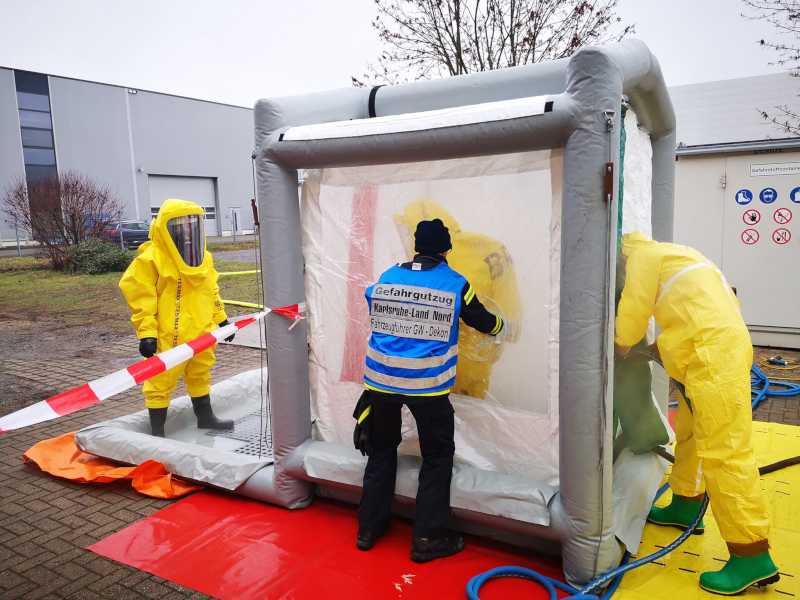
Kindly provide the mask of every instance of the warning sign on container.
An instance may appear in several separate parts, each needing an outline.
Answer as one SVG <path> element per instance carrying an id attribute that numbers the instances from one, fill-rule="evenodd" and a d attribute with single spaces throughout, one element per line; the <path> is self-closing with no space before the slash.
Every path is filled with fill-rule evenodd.
<path id="1" fill-rule="evenodd" d="M 793 216 L 792 211 L 788 208 L 779 208 L 774 211 L 773 216 L 774 221 L 780 225 L 784 225 L 790 222 Z"/>
<path id="2" fill-rule="evenodd" d="M 757 230 L 753 229 L 747 229 L 742 232 L 741 237 L 742 242 L 746 245 L 754 245 L 759 241 L 760 235 Z"/>
<path id="3" fill-rule="evenodd" d="M 768 187 L 760 191 L 759 197 L 762 203 L 766 204 L 770 204 L 774 202 L 778 199 L 778 193 L 774 188 Z"/>
<path id="4" fill-rule="evenodd" d="M 761 213 L 756 209 L 749 209 L 744 212 L 742 216 L 743 222 L 747 225 L 755 225 L 759 223 L 761 219 Z"/>
<path id="5" fill-rule="evenodd" d="M 743 189 L 738 190 L 735 196 L 735 201 L 740 205 L 746 205 L 753 201 L 753 194 L 751 190 L 743 188 Z"/>
<path id="6" fill-rule="evenodd" d="M 784 228 L 780 228 L 775 230 L 772 234 L 772 238 L 773 242 L 779 245 L 784 245 L 788 243 L 791 239 L 791 233 L 788 229 Z"/>

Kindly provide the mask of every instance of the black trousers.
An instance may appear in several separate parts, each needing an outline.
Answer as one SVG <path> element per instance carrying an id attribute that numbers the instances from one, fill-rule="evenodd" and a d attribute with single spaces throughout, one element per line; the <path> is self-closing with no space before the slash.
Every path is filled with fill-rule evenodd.
<path id="1" fill-rule="evenodd" d="M 388 526 L 394 493 L 397 465 L 397 449 L 401 441 L 401 409 L 404 404 L 409 408 L 417 424 L 422 459 L 416 503 L 414 537 L 438 537 L 446 532 L 450 511 L 450 489 L 454 451 L 454 411 L 447 395 L 430 397 L 413 397 L 398 395 L 390 395 L 371 392 L 372 410 L 371 450 L 364 475 L 362 496 L 358 512 L 360 530 L 381 533 Z"/>

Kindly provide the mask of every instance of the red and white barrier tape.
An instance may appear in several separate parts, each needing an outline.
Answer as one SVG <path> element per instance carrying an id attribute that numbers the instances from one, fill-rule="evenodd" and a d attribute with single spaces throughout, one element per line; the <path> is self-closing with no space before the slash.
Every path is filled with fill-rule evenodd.
<path id="1" fill-rule="evenodd" d="M 108 398 L 131 388 L 153 377 L 187 361 L 197 354 L 210 348 L 239 330 L 261 320 L 271 311 L 293 320 L 292 328 L 303 318 L 304 306 L 295 304 L 290 306 L 275 308 L 239 318 L 232 323 L 214 330 L 190 341 L 136 363 L 126 368 L 34 404 L 0 418 L 0 433 L 32 425 L 67 415 L 96 404 Z"/>

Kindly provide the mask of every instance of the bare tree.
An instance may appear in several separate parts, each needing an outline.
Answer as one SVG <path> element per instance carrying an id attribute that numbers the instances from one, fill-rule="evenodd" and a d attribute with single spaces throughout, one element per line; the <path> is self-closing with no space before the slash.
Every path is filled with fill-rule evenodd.
<path id="1" fill-rule="evenodd" d="M 747 9 L 742 15 L 745 19 L 766 21 L 776 29 L 774 40 L 760 39 L 759 44 L 763 47 L 772 51 L 776 57 L 770 64 L 786 68 L 793 77 L 800 77 L 800 0 L 741 0 Z M 792 136 L 800 136 L 800 113 L 785 103 L 768 109 L 758 109 L 763 118 L 780 128 L 783 132 Z"/>
<path id="2" fill-rule="evenodd" d="M 25 180 L 17 180 L 8 187 L 3 197 L 2 208 L 7 217 L 7 222 L 13 223 L 45 248 L 54 269 L 63 269 L 66 265 L 69 247 L 93 237 L 99 237 L 104 228 L 119 220 L 122 210 L 121 202 L 104 186 L 99 185 L 82 174 L 68 171 L 55 178 L 46 179 L 26 184 Z"/>
<path id="3" fill-rule="evenodd" d="M 477 71 L 484 71 L 566 57 L 584 45 L 620 39 L 633 31 L 633 25 L 623 25 L 615 13 L 618 0 L 375 0 L 378 14 L 372 24 L 383 46 L 376 63 L 368 65 L 366 73 L 360 77 L 352 77 L 353 84 L 394 83 L 437 76 L 456 75 Z"/>

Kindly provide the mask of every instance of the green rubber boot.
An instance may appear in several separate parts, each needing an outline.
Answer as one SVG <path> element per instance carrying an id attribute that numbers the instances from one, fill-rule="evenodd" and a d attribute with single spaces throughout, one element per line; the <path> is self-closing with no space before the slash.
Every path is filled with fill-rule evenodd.
<path id="1" fill-rule="evenodd" d="M 667 506 L 662 508 L 652 507 L 648 516 L 648 521 L 659 525 L 672 526 L 685 530 L 689 527 L 696 517 L 703 501 L 690 499 L 677 495 L 673 495 L 672 502 Z M 694 532 L 697 535 L 704 533 L 704 524 L 702 518 Z"/>
<path id="2" fill-rule="evenodd" d="M 723 595 L 735 595 L 753 585 L 764 586 L 777 582 L 780 578 L 778 568 L 772 560 L 769 552 L 764 552 L 755 556 L 749 557 L 744 557 L 731 554 L 730 559 L 720 571 L 702 573 L 699 580 L 700 586 L 710 592 Z"/>

